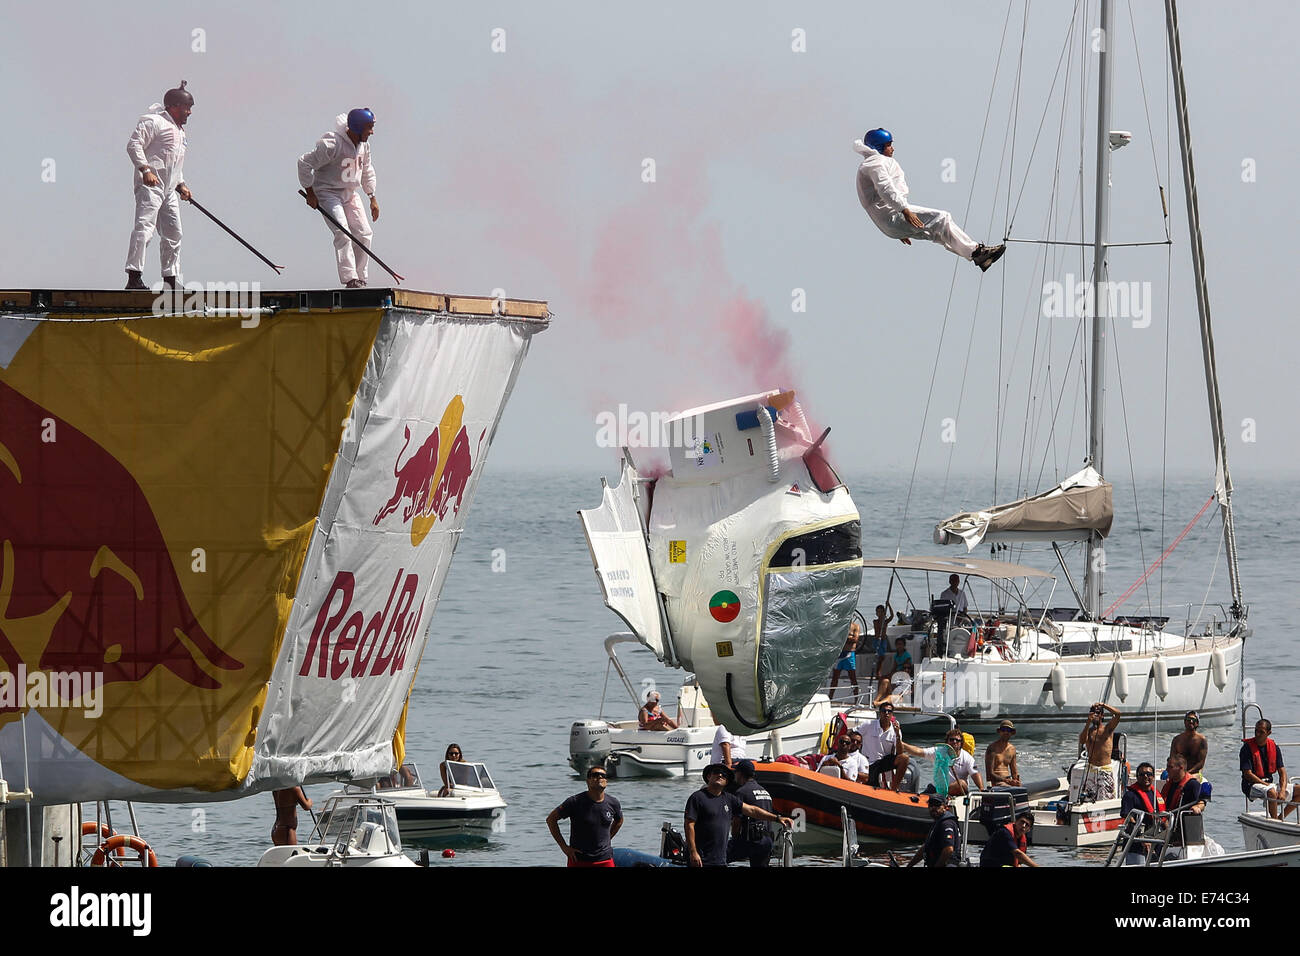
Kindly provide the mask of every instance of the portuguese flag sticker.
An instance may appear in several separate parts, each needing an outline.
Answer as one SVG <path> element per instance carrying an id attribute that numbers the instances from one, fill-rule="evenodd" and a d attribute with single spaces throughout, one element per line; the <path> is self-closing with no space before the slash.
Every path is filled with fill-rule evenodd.
<path id="1" fill-rule="evenodd" d="M 710 600 L 709 609 L 713 619 L 723 623 L 728 623 L 732 621 L 738 616 L 740 609 L 739 599 L 735 593 L 729 590 L 723 590 L 714 594 Z"/>

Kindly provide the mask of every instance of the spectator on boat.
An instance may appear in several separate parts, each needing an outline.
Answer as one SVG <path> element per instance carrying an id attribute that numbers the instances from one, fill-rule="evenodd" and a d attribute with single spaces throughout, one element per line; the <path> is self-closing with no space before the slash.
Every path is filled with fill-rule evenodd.
<path id="1" fill-rule="evenodd" d="M 655 690 L 647 691 L 646 702 L 641 708 L 638 715 L 638 722 L 640 729 L 655 731 L 668 731 L 678 729 L 678 724 L 663 713 L 660 702 L 661 698 L 659 692 Z"/>
<path id="2" fill-rule="evenodd" d="M 1033 823 L 1033 812 L 1026 810 L 1018 814 L 1014 822 L 995 828 L 981 852 L 979 866 L 983 868 L 1018 867 L 1022 865 L 1036 868 L 1040 866 L 1027 855 L 1028 839 Z"/>
<path id="3" fill-rule="evenodd" d="M 1166 781 L 1161 791 L 1161 797 L 1166 810 L 1174 814 L 1201 814 L 1205 807 L 1201 781 L 1188 772 L 1185 758 L 1180 754 L 1174 754 L 1168 758 L 1166 766 Z M 1183 827 L 1179 823 L 1170 839 L 1170 846 L 1166 853 L 1166 859 L 1181 859 L 1184 844 Z"/>
<path id="4" fill-rule="evenodd" d="M 1181 755 L 1185 759 L 1187 772 L 1203 781 L 1203 770 L 1208 754 L 1208 742 L 1206 737 L 1198 731 L 1199 717 L 1195 711 L 1189 711 L 1184 716 L 1184 730 L 1172 740 L 1169 756 Z"/>
<path id="5" fill-rule="evenodd" d="M 587 790 L 569 797 L 546 817 L 546 822 L 553 838 L 568 859 L 567 866 L 580 868 L 614 867 L 612 840 L 622 827 L 624 819 L 619 801 L 607 793 L 608 775 L 604 767 L 599 765 L 590 768 L 586 775 Z M 559 827 L 560 819 L 570 819 L 570 837 L 568 843 L 564 840 Z"/>
<path id="6" fill-rule="evenodd" d="M 890 619 L 893 613 L 892 605 L 888 602 L 884 605 L 876 605 L 876 615 L 872 623 L 873 633 L 873 650 L 875 655 L 874 670 L 874 676 L 878 683 L 881 678 L 886 661 L 889 655 L 889 641 L 887 632 Z"/>
<path id="7" fill-rule="evenodd" d="M 773 843 L 770 824 L 764 821 L 746 818 L 742 816 L 732 820 L 732 834 L 727 850 L 727 862 L 748 861 L 753 868 L 767 867 L 772 853 Z M 770 794 L 754 779 L 755 769 L 753 762 L 747 759 L 737 761 L 734 773 L 736 784 L 734 793 L 745 804 L 755 806 L 774 814 L 774 806 Z"/>
<path id="8" fill-rule="evenodd" d="M 183 180 L 183 164 L 186 152 L 185 125 L 195 103 L 183 80 L 179 87 L 167 91 L 161 105 L 156 103 L 139 120 L 128 140 L 127 153 L 134 166 L 135 214 L 125 267 L 128 278 L 126 290 L 147 290 L 142 278 L 147 247 L 154 233 L 158 234 L 163 281 L 172 289 L 176 288 L 182 232 L 179 209 L 179 200 L 191 201 L 192 195 Z"/>
<path id="9" fill-rule="evenodd" d="M 449 795 L 452 783 L 449 778 L 447 762 L 463 762 L 462 750 L 458 744 L 453 743 L 447 747 L 444 760 L 439 767 L 442 782 L 442 786 L 436 796 L 444 797 Z"/>
<path id="10" fill-rule="evenodd" d="M 984 783 L 977 769 L 973 755 L 964 748 L 964 737 L 960 729 L 954 726 L 946 733 L 944 748 L 953 755 L 947 769 L 947 793 L 951 796 L 962 796 L 970 792 L 970 784 L 974 782 L 976 790 L 984 790 Z M 904 753 L 912 757 L 927 757 L 935 760 L 940 751 L 939 746 L 920 748 L 900 741 L 900 745 Z"/>
<path id="11" fill-rule="evenodd" d="M 711 750 L 711 763 L 724 765 L 728 770 L 734 770 L 735 762 L 746 757 L 746 742 L 743 736 L 734 735 L 723 725 L 718 725 Z"/>
<path id="12" fill-rule="evenodd" d="M 868 762 L 861 752 L 853 749 L 853 735 L 843 735 L 837 740 L 835 752 L 824 756 L 818 766 L 818 772 L 856 782 L 867 783 L 869 779 L 868 772 Z"/>
<path id="13" fill-rule="evenodd" d="M 881 679 L 873 706 L 878 707 L 892 698 L 899 698 L 905 695 L 910 688 L 913 678 L 913 660 L 906 648 L 906 638 L 898 637 L 895 641 L 895 651 L 892 657 L 892 672 Z"/>
<path id="14" fill-rule="evenodd" d="M 909 191 L 901 166 L 893 159 L 894 141 L 891 133 L 883 128 L 869 130 L 854 146 L 855 151 L 864 158 L 857 172 L 857 192 L 860 203 L 881 232 L 910 246 L 912 239 L 923 239 L 939 243 L 951 252 L 973 262 L 984 272 L 1004 254 L 1005 244 L 988 247 L 973 240 L 953 220 L 950 212 L 910 205 L 907 200 Z"/>
<path id="15" fill-rule="evenodd" d="M 940 593 L 938 600 L 948 602 L 952 608 L 952 612 L 955 616 L 966 615 L 968 606 L 967 599 L 960 585 L 960 577 L 956 574 L 951 574 L 949 580 L 949 587 Z"/>
<path id="16" fill-rule="evenodd" d="M 276 790 L 272 794 L 276 814 L 276 818 L 271 831 L 271 838 L 274 845 L 297 845 L 296 829 L 298 825 L 297 807 L 311 811 L 313 805 L 300 786 Z"/>
<path id="17" fill-rule="evenodd" d="M 953 857 L 959 842 L 959 826 L 957 818 L 950 808 L 948 797 L 937 794 L 930 794 L 927 802 L 928 812 L 934 822 L 922 846 L 908 863 L 906 867 L 912 867 L 923 859 L 927 868 L 957 865 Z"/>
<path id="18" fill-rule="evenodd" d="M 1078 736 L 1079 749 L 1085 760 L 1071 768 L 1071 802 L 1085 802 L 1113 799 L 1117 796 L 1117 780 L 1112 756 L 1113 744 L 1113 734 L 1120 720 L 1120 710 L 1098 701 L 1091 706 L 1083 729 Z M 1107 711 L 1111 717 L 1103 724 Z"/>
<path id="19" fill-rule="evenodd" d="M 1149 816 L 1143 828 L 1148 834 L 1154 834 L 1156 821 L 1154 815 L 1164 809 L 1163 799 L 1154 787 L 1155 775 L 1154 766 L 1146 761 L 1138 765 L 1136 772 L 1136 782 L 1125 790 L 1121 803 L 1121 817 L 1125 818 L 1135 809 L 1141 810 Z M 1122 865 L 1144 865 L 1150 854 L 1151 844 L 1143 840 L 1133 840 L 1129 846 Z"/>
<path id="20" fill-rule="evenodd" d="M 1015 724 L 1009 720 L 1003 720 L 998 727 L 998 738 L 987 746 L 985 757 L 985 765 L 990 787 L 1005 786 L 1021 786 L 1021 781 L 1017 764 L 1017 749 L 1011 741 L 1016 732 Z"/>
<path id="21" fill-rule="evenodd" d="M 685 836 L 690 865 L 696 867 L 710 867 L 725 866 L 732 821 L 741 817 L 779 823 L 786 827 L 793 827 L 792 820 L 755 805 L 744 803 L 741 798 L 725 789 L 734 779 L 733 771 L 720 763 L 712 763 L 702 771 L 705 786 L 691 794 L 686 803 L 684 812 Z"/>
<path id="22" fill-rule="evenodd" d="M 1239 756 L 1239 764 L 1242 775 L 1242 792 L 1251 800 L 1264 800 L 1269 817 L 1282 819 L 1294 808 L 1296 800 L 1300 798 L 1300 785 L 1289 793 L 1287 776 L 1280 747 L 1271 739 L 1272 726 L 1270 721 L 1263 719 L 1256 722 L 1254 736 L 1244 740 Z M 1289 794 L 1291 798 L 1290 804 L 1282 808 Z"/>
<path id="23" fill-rule="evenodd" d="M 841 673 L 847 673 L 852 687 L 855 700 L 859 692 L 856 669 L 856 651 L 860 635 L 860 627 L 856 618 L 850 624 L 849 633 L 844 645 L 840 658 L 836 661 L 832 672 L 829 696 L 833 701 Z"/>
<path id="24" fill-rule="evenodd" d="M 297 159 L 298 176 L 309 206 L 314 209 L 322 209 L 357 238 L 356 243 L 335 225 L 326 223 L 333 236 L 339 281 L 350 288 L 366 286 L 370 242 L 372 234 L 358 190 L 362 189 L 368 195 L 370 219 L 377 222 L 380 212 L 376 196 L 376 179 L 368 142 L 374 131 L 375 115 L 369 108 L 357 108 L 336 118 L 335 127 L 321 136 L 314 148 Z"/>
<path id="25" fill-rule="evenodd" d="M 868 785 L 879 786 L 882 774 L 892 773 L 890 787 L 897 792 L 901 787 L 910 759 L 900 746 L 903 742 L 901 730 L 894 716 L 893 704 L 886 703 L 879 706 L 877 720 L 865 721 L 857 728 L 863 737 L 862 752 L 868 764 Z"/>

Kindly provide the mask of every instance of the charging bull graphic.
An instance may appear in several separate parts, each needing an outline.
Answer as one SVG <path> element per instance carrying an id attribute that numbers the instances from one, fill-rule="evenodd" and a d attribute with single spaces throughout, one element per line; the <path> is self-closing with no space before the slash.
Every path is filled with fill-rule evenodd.
<path id="1" fill-rule="evenodd" d="M 223 672 L 241 670 L 243 664 L 217 646 L 198 621 L 187 600 L 151 506 L 134 478 L 111 454 L 86 435 L 0 381 L 0 659 L 7 670 L 81 671 L 101 672 L 103 682 L 139 682 L 159 666 L 196 688 L 221 688 Z"/>
<path id="2" fill-rule="evenodd" d="M 466 427 L 461 424 L 465 406 L 461 396 L 457 395 L 449 402 L 439 426 L 434 429 L 416 451 L 403 463 L 402 458 L 410 444 L 411 430 L 409 426 L 404 428 L 405 440 L 393 469 L 396 485 L 390 497 L 372 520 L 376 526 L 401 507 L 403 524 L 411 523 L 411 543 L 418 546 L 435 522 L 446 517 L 450 508 L 453 515 L 458 514 L 474 467 L 474 460 L 480 457 L 487 429 L 483 429 L 478 438 L 475 453 L 472 457 Z"/>

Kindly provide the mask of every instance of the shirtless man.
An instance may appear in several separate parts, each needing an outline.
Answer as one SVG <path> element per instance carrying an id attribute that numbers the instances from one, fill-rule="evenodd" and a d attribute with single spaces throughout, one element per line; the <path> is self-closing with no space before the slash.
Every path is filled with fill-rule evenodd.
<path id="1" fill-rule="evenodd" d="M 847 673 L 856 699 L 859 693 L 856 669 L 856 654 L 861 634 L 860 626 L 856 618 L 851 623 L 848 635 L 841 654 L 834 667 L 828 696 L 833 700 L 835 696 L 835 692 L 841 673 Z"/>
<path id="2" fill-rule="evenodd" d="M 1115 799 L 1117 795 L 1117 783 L 1111 755 L 1113 747 L 1112 738 L 1121 716 L 1117 709 L 1101 702 L 1095 702 L 1090 708 L 1085 726 L 1078 736 L 1080 752 L 1088 759 L 1079 790 L 1095 790 L 1095 800 Z M 1102 721 L 1108 711 L 1111 717 L 1103 726 Z"/>
<path id="3" fill-rule="evenodd" d="M 678 729 L 678 724 L 662 712 L 659 692 L 652 690 L 647 693 L 646 702 L 640 710 L 638 717 L 639 728 L 644 730 L 659 731 L 668 731 Z"/>
<path id="4" fill-rule="evenodd" d="M 313 803 L 305 794 L 300 786 L 273 791 L 273 799 L 276 811 L 276 819 L 271 831 L 271 837 L 274 845 L 297 845 L 296 830 L 298 823 L 297 810 L 299 806 L 310 811 Z"/>
<path id="5" fill-rule="evenodd" d="M 1203 781 L 1202 772 L 1208 755 L 1208 743 L 1206 737 L 1198 732 L 1199 718 L 1195 711 L 1189 711 L 1184 717 L 1184 730 L 1172 740 L 1169 755 L 1170 759 L 1176 755 L 1182 756 L 1186 762 L 1187 773 Z"/>
<path id="6" fill-rule="evenodd" d="M 985 757 L 986 771 L 990 786 L 1020 786 L 1021 781 L 1016 760 L 1017 752 L 1011 740 L 1016 732 L 1013 722 L 1009 720 L 1003 720 L 998 729 L 998 738 L 987 747 Z"/>

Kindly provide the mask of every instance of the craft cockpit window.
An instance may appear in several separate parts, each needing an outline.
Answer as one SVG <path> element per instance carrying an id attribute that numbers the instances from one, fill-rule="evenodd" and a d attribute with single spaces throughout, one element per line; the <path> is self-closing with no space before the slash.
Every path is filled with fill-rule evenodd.
<path id="1" fill-rule="evenodd" d="M 446 765 L 453 786 L 464 788 L 489 789 L 495 789 L 485 766 L 481 764 L 467 763 L 448 761 Z"/>
<path id="2" fill-rule="evenodd" d="M 793 536 L 783 541 L 767 563 L 769 568 L 803 567 L 834 564 L 862 559 L 860 539 L 860 521 L 855 520 Z"/>

